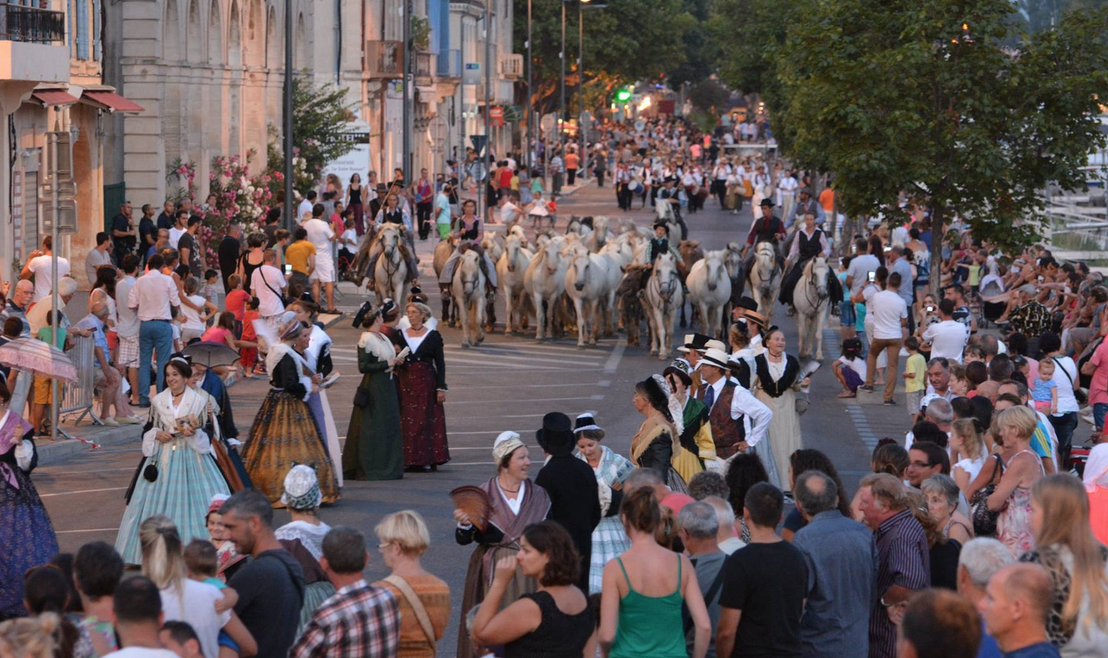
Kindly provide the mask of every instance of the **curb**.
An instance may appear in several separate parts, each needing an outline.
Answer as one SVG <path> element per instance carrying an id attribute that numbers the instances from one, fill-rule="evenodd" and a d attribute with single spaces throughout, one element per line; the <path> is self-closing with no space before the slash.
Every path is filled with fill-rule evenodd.
<path id="1" fill-rule="evenodd" d="M 93 451 L 100 447 L 120 446 L 131 443 L 137 444 L 140 440 L 142 435 L 142 425 L 132 425 L 118 428 L 113 427 L 99 428 L 85 436 L 83 430 L 92 428 L 88 426 L 81 428 L 62 428 L 77 438 L 72 440 L 62 439 L 56 442 L 36 443 L 35 449 L 38 455 L 38 465 L 43 466 L 57 463 L 79 453 Z M 86 442 L 94 442 L 96 446 L 92 445 Z"/>

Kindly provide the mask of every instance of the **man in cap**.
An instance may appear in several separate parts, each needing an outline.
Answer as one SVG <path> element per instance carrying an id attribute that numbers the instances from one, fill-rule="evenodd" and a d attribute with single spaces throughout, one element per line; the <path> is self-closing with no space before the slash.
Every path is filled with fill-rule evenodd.
<path id="1" fill-rule="evenodd" d="M 536 432 L 536 439 L 548 457 L 545 464 L 536 477 L 535 484 L 545 489 L 552 503 L 547 518 L 558 522 L 569 532 L 581 560 L 581 567 L 578 586 L 588 592 L 588 578 L 591 556 L 592 533 L 602 518 L 595 473 L 587 463 L 573 456 L 576 439 L 570 418 L 559 411 L 544 415 L 542 428 Z"/>

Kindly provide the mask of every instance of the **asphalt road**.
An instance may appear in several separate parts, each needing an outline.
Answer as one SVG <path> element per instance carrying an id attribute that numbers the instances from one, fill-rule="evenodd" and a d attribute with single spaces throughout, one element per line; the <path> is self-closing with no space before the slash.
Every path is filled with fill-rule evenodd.
<path id="1" fill-rule="evenodd" d="M 490 450 L 495 435 L 506 429 L 516 430 L 531 444 L 532 478 L 541 466 L 541 451 L 532 439 L 544 413 L 557 410 L 572 416 L 592 410 L 607 433 L 606 444 L 625 455 L 641 419 L 630 403 L 634 382 L 660 371 L 664 364 L 640 347 L 626 348 L 624 338 L 601 340 L 598 346 L 579 351 L 573 337 L 537 344 L 532 336 L 505 336 L 501 325 L 479 348 L 462 349 L 460 331 L 443 327 L 449 391 L 445 408 L 452 461 L 435 473 L 404 474 L 404 480 L 387 482 L 348 482 L 338 502 L 321 510 L 323 520 L 332 525 L 351 525 L 371 535 L 374 526 L 385 514 L 404 508 L 419 510 L 431 528 L 432 544 L 424 565 L 449 583 L 456 601 L 460 601 L 470 547 L 458 547 L 453 540 L 452 506 L 447 492 L 460 485 L 481 483 L 495 473 Z M 83 453 L 35 471 L 34 480 L 55 523 L 62 549 L 71 551 L 90 540 L 114 541 L 124 507 L 122 496 L 140 455 L 138 444 Z M 828 368 L 814 376 L 811 409 L 801 420 L 805 445 L 823 450 L 833 458 L 851 489 L 868 467 L 870 450 L 879 437 L 901 435 L 907 428 L 907 415 L 901 406 L 894 409 L 835 398 L 838 388 Z M 335 342 L 334 361 L 343 378 L 329 393 L 340 435 L 345 435 L 355 387 L 358 382 L 355 345 L 359 334 L 345 318 L 329 330 Z M 749 205 L 739 216 L 720 210 L 711 198 L 706 211 L 687 217 L 691 236 L 706 249 L 719 249 L 729 241 L 744 239 L 751 223 Z M 620 215 L 612 189 L 587 186 L 561 202 L 559 229 L 570 215 Z M 245 381 L 231 388 L 235 416 L 244 435 L 268 387 L 264 381 Z M 432 294 L 432 309 L 440 309 L 430 270 L 432 242 L 421 243 L 424 290 Z M 837 357 L 837 321 L 833 331 L 825 332 L 825 363 Z M 353 312 L 364 299 L 357 295 L 345 295 L 335 302 L 341 310 Z M 790 345 L 795 345 L 795 327 L 780 308 L 776 318 L 785 324 Z M 376 551 L 367 575 L 375 578 L 387 575 Z M 441 646 L 452 647 L 456 641 L 457 611 Z M 653 213 L 636 209 L 628 214 L 648 226 Z M 287 513 L 278 512 L 278 523 L 287 522 Z"/>

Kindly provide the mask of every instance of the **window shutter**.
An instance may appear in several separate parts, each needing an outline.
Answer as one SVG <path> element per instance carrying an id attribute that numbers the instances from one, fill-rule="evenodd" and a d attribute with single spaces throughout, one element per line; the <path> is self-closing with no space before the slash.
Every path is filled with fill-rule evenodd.
<path id="1" fill-rule="evenodd" d="M 89 59 L 89 4 L 90 0 L 77 0 L 77 49 L 76 58 L 79 60 L 85 60 Z"/>

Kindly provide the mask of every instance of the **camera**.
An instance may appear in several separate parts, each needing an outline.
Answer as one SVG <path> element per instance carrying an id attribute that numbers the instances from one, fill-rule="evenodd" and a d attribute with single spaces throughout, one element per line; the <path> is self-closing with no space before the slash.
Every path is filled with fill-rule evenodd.
<path id="1" fill-rule="evenodd" d="M 934 313 L 936 309 L 936 307 L 931 305 L 929 305 L 925 307 L 926 312 L 929 313 Z"/>

